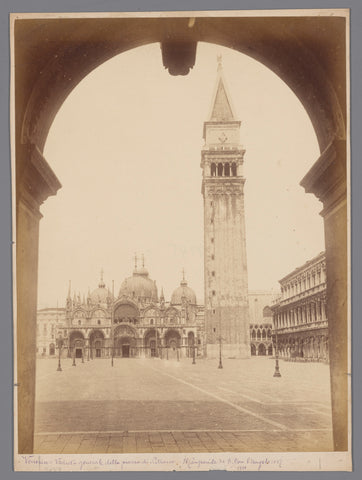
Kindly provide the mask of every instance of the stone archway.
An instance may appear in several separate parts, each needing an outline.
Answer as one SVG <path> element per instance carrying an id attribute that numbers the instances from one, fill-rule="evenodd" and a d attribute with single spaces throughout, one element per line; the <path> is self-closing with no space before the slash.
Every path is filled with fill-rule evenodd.
<path id="1" fill-rule="evenodd" d="M 329 349 L 335 450 L 345 450 L 348 444 L 347 415 L 348 411 L 347 372 L 347 277 L 346 126 L 346 59 L 345 48 L 346 18 L 341 16 L 287 17 L 198 17 L 193 27 L 189 28 L 187 18 L 165 15 L 164 18 L 68 18 L 19 19 L 15 21 L 15 66 L 21 69 L 21 75 L 15 75 L 16 108 L 15 121 L 16 176 L 17 320 L 17 348 L 22 354 L 18 360 L 18 433 L 20 453 L 33 453 L 33 418 L 35 391 L 36 317 L 38 240 L 40 214 L 39 207 L 50 195 L 55 195 L 61 185 L 43 157 L 43 150 L 50 126 L 65 98 L 89 72 L 108 59 L 131 48 L 154 42 L 161 42 L 164 63 L 170 72 L 185 74 L 194 63 L 197 41 L 204 41 L 231 47 L 256 59 L 275 72 L 295 93 L 308 113 L 318 138 L 321 156 L 301 182 L 307 193 L 314 193 L 322 202 L 325 228 L 328 287 L 327 294 L 327 310 L 334 313 L 329 316 Z"/>
<path id="2" fill-rule="evenodd" d="M 258 356 L 265 356 L 266 354 L 266 348 L 264 343 L 260 343 L 258 346 Z"/>
<path id="3" fill-rule="evenodd" d="M 103 331 L 99 329 L 95 329 L 90 333 L 88 341 L 89 356 L 93 359 L 96 358 L 100 358 L 105 356 L 106 355 L 105 348 L 105 337 Z"/>
<path id="4" fill-rule="evenodd" d="M 160 339 L 159 332 L 155 330 L 157 329 L 152 328 L 147 330 L 144 335 L 144 347 L 146 356 L 155 357 L 159 356 L 160 343 Z"/>
<path id="5" fill-rule="evenodd" d="M 131 303 L 122 302 L 117 304 L 114 309 L 114 324 L 126 323 L 137 324 L 139 316 L 139 312 L 136 306 Z"/>
<path id="6" fill-rule="evenodd" d="M 84 336 L 82 332 L 78 330 L 74 331 L 72 331 L 69 336 L 69 343 L 71 357 L 80 358 L 84 357 L 85 340 Z"/>
<path id="7" fill-rule="evenodd" d="M 125 358 L 134 357 L 138 355 L 138 350 L 136 336 L 137 338 L 136 331 L 128 325 L 120 325 L 114 329 L 113 356 Z"/>
<path id="8" fill-rule="evenodd" d="M 164 343 L 166 350 L 166 358 L 171 359 L 179 359 L 180 353 L 181 340 L 181 336 L 179 332 L 175 329 L 168 329 L 165 334 L 164 337 Z"/>

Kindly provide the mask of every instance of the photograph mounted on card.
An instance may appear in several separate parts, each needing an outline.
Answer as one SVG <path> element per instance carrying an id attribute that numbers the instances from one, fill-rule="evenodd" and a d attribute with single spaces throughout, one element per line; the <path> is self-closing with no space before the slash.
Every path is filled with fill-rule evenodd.
<path id="1" fill-rule="evenodd" d="M 349 10 L 332 10 L 23 14 L 11 14 L 11 142 L 12 149 L 14 269 L 14 464 L 17 471 L 233 470 L 238 471 L 351 470 L 350 336 L 349 49 Z"/>

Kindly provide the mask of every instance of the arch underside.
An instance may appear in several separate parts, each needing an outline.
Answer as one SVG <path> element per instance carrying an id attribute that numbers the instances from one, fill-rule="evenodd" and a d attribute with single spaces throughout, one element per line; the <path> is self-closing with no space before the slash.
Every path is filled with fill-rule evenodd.
<path id="1" fill-rule="evenodd" d="M 83 78 L 95 68 L 112 57 L 133 48 L 151 43 L 159 42 L 163 45 L 208 42 L 232 48 L 256 59 L 275 72 L 296 94 L 306 109 L 314 126 L 322 151 L 334 137 L 345 138 L 345 56 L 345 19 L 320 17 L 228 18 L 204 18 L 197 18 L 193 28 L 187 28 L 187 18 L 149 18 L 135 19 L 129 18 L 67 19 L 17 20 L 15 24 L 16 39 L 15 59 L 19 66 L 25 63 L 28 67 L 21 72 L 17 94 L 17 132 L 20 143 L 34 143 L 42 153 L 52 120 L 67 96 Z M 31 65 L 27 59 L 31 47 L 36 48 L 37 55 L 32 57 Z M 340 87 L 337 92 L 332 86 L 336 81 Z M 49 42 L 39 41 L 46 37 Z M 58 39 L 66 38 L 67 42 Z M 330 34 L 333 30 L 333 40 Z"/>

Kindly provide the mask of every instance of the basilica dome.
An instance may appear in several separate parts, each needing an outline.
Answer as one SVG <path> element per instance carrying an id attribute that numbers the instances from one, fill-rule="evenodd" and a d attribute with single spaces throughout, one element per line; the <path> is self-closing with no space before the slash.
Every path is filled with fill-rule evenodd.
<path id="1" fill-rule="evenodd" d="M 193 305 L 197 305 L 196 295 L 194 291 L 187 285 L 187 282 L 184 277 L 183 279 L 180 283 L 180 286 L 173 291 L 171 298 L 171 305 L 181 305 L 184 298 L 188 303 L 189 303 Z"/>
<path id="2" fill-rule="evenodd" d="M 124 280 L 121 286 L 119 293 L 119 297 L 124 296 L 150 302 L 158 302 L 158 296 L 157 287 L 155 281 L 149 278 L 149 274 L 146 268 L 144 266 L 139 268 L 135 268 L 132 276 Z"/>
<path id="3" fill-rule="evenodd" d="M 103 281 L 103 272 L 101 275 L 101 279 L 97 289 L 96 289 L 89 294 L 89 298 L 91 303 L 93 304 L 104 303 L 104 304 L 113 299 L 112 294 L 106 287 L 104 282 Z"/>

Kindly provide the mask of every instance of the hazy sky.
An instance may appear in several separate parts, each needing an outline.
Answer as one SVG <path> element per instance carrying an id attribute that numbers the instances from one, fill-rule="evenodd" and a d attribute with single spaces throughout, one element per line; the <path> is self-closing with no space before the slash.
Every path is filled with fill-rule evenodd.
<path id="1" fill-rule="evenodd" d="M 107 285 L 111 286 L 114 278 L 116 294 L 125 277 L 132 274 L 134 253 L 144 253 L 150 275 L 164 291 L 167 300 L 180 281 L 183 267 L 190 286 L 195 290 L 199 301 L 203 303 L 203 216 L 200 166 L 203 122 L 207 119 L 216 78 L 216 56 L 222 53 L 224 74 L 238 119 L 242 120 L 241 141 L 245 149 L 245 194 L 247 258 L 250 290 L 278 289 L 278 279 L 324 249 L 323 221 L 319 214 L 323 206 L 314 196 L 305 194 L 299 182 L 319 156 L 315 133 L 306 112 L 293 92 L 273 73 L 255 60 L 229 49 L 202 43 L 198 45 L 196 65 L 187 77 L 171 77 L 162 65 L 160 46 L 155 44 L 131 50 L 105 63 L 88 75 L 67 98 L 53 123 L 45 148 L 45 157 L 56 173 L 63 186 L 55 197 L 50 197 L 42 207 L 43 217 L 40 230 L 39 279 L 39 308 L 64 304 L 70 278 L 74 289 L 82 294 L 97 287 L 101 268 Z"/>

